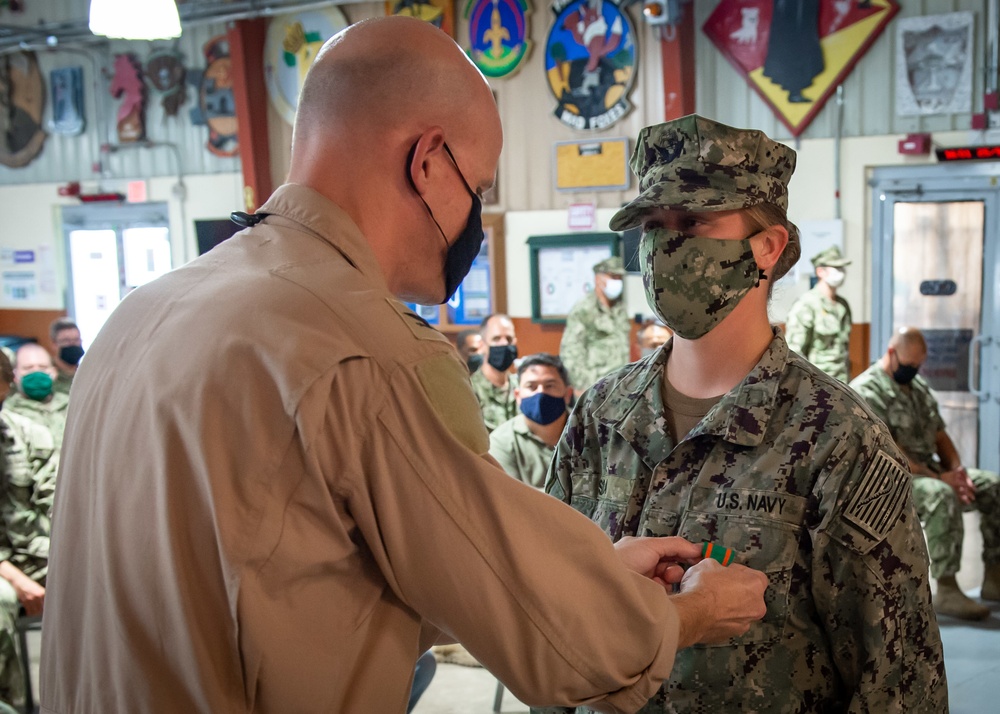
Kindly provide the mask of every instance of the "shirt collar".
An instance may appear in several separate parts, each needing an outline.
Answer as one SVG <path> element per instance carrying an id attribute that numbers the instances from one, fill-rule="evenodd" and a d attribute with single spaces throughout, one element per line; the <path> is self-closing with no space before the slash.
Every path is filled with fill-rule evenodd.
<path id="1" fill-rule="evenodd" d="M 310 187 L 299 184 L 284 184 L 276 189 L 269 199 L 256 212 L 276 216 L 298 224 L 334 247 L 356 268 L 368 279 L 376 281 L 386 288 L 385 278 L 367 239 L 349 215 L 336 204 Z"/>
<path id="2" fill-rule="evenodd" d="M 603 402 L 594 411 L 595 418 L 615 429 L 641 455 L 648 466 L 652 469 L 669 454 L 674 444 L 667 431 L 662 393 L 664 368 L 672 347 L 672 339 L 659 350 L 635 364 Z M 691 438 L 701 435 L 714 435 L 734 445 L 752 447 L 759 446 L 764 440 L 769 416 L 773 413 L 778 391 L 789 353 L 786 343 L 775 328 L 771 343 L 755 366 L 742 381 L 726 394 L 685 438 Z"/>

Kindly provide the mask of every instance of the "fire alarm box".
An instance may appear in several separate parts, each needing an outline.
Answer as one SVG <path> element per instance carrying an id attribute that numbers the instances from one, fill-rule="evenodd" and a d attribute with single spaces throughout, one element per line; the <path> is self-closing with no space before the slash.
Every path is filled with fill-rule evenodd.
<path id="1" fill-rule="evenodd" d="M 915 134 L 909 134 L 903 139 L 898 142 L 898 153 L 909 155 L 928 155 L 931 150 L 931 135 L 928 133 L 919 133 Z"/>

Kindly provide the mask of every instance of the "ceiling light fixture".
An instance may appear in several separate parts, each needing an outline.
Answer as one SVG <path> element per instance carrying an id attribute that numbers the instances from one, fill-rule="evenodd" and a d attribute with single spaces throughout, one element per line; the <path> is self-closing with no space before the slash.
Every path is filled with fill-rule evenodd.
<path id="1" fill-rule="evenodd" d="M 175 0 L 145 0 L 141 3 L 134 0 L 91 0 L 89 20 L 89 28 L 94 34 L 114 38 L 137 40 L 147 40 L 175 38 L 181 35 L 180 18 Z"/>

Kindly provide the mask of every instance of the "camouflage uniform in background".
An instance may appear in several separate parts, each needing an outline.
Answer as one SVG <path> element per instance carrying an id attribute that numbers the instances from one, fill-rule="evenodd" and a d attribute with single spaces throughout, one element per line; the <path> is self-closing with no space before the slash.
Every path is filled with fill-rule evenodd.
<path id="1" fill-rule="evenodd" d="M 46 428 L 4 408 L 0 413 L 0 512 L 3 530 L 0 534 L 0 561 L 9 561 L 32 579 L 44 585 L 47 572 L 51 511 L 58 460 L 53 437 Z M 23 675 L 17 650 L 15 624 L 20 607 L 15 590 L 6 580 L 0 578 L 0 698 L 12 703 L 23 696 Z"/>
<path id="2" fill-rule="evenodd" d="M 22 393 L 15 391 L 5 400 L 3 409 L 19 414 L 47 428 L 54 439 L 57 451 L 61 446 L 65 429 L 68 406 L 68 396 L 60 392 L 54 391 L 48 401 L 38 401 L 27 397 Z"/>
<path id="3" fill-rule="evenodd" d="M 58 373 L 56 378 L 53 382 L 53 392 L 63 394 L 68 397 L 75 374 L 70 374 L 56 368 Z"/>
<path id="4" fill-rule="evenodd" d="M 484 422 L 488 432 L 491 432 L 504 422 L 514 417 L 518 412 L 514 391 L 518 385 L 518 380 L 516 374 L 508 374 L 506 387 L 499 388 L 493 385 L 483 374 L 481 370 L 477 370 L 470 377 L 474 393 L 480 405 Z"/>
<path id="5" fill-rule="evenodd" d="M 913 475 L 913 498 L 924 527 L 931 559 L 931 573 L 935 579 L 956 574 L 960 569 L 964 526 L 962 518 L 962 510 L 979 510 L 983 543 L 983 559 L 986 565 L 1000 563 L 1000 476 L 991 472 L 970 468 L 966 471 L 976 487 L 975 501 L 967 506 L 961 504 L 951 486 L 938 479 Z M 926 380 L 918 375 L 907 385 L 900 385 L 876 362 L 851 382 L 850 386 L 864 398 L 875 414 L 885 422 L 898 446 L 912 459 L 940 474 L 944 469 L 936 457 L 936 434 L 945 428 L 936 400 Z"/>
<path id="6" fill-rule="evenodd" d="M 524 414 L 519 414 L 491 432 L 489 453 L 509 475 L 527 484 L 539 489 L 543 488 L 554 449 L 529 430 Z"/>
<path id="7" fill-rule="evenodd" d="M 696 645 L 678 652 L 671 678 L 643 709 L 642 713 L 757 711 L 780 712 L 947 712 L 948 702 L 942 648 L 931 603 L 924 542 L 909 493 L 909 480 L 890 434 L 852 392 L 790 351 L 778 334 L 745 380 L 725 395 L 679 444 L 673 443 L 665 427 L 662 387 L 672 342 L 650 356 L 605 378 L 584 396 L 571 415 L 551 466 L 545 489 L 596 522 L 615 542 L 625 536 L 681 536 L 695 542 L 710 541 L 734 549 L 736 561 L 768 574 L 767 614 L 744 635 L 721 645 Z"/>
<path id="8" fill-rule="evenodd" d="M 831 376 L 845 383 L 849 382 L 849 343 L 852 321 L 850 308 L 846 300 L 838 294 L 832 301 L 823 294 L 821 285 L 817 285 L 797 299 L 791 308 L 786 321 L 785 336 L 789 348 L 800 354 L 817 367 Z"/>
<path id="9" fill-rule="evenodd" d="M 568 314 L 561 342 L 559 355 L 570 376 L 574 389 L 580 394 L 605 374 L 630 362 L 629 345 L 630 328 L 629 319 L 623 298 L 606 307 L 599 302 L 596 292 L 592 291 L 575 305 Z"/>

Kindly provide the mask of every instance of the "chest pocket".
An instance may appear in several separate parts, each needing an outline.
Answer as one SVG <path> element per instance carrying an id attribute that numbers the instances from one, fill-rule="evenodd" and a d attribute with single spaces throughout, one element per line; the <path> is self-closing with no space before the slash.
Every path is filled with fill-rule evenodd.
<path id="1" fill-rule="evenodd" d="M 724 646 L 773 642 L 782 636 L 787 621 L 793 566 L 797 557 L 807 499 L 781 492 L 763 491 L 747 489 L 722 489 L 711 487 L 694 487 L 691 492 L 686 511 L 680 516 L 677 534 L 693 542 L 709 541 L 734 550 L 734 562 L 765 572 L 770 582 L 765 593 L 766 615 L 761 621 L 754 623 L 746 634 L 721 645 L 695 645 L 699 647 Z"/>
<path id="2" fill-rule="evenodd" d="M 842 331 L 841 319 L 834 313 L 822 310 L 816 313 L 816 315 L 813 329 L 816 334 L 824 337 L 832 342 Z"/>
<path id="3" fill-rule="evenodd" d="M 636 482 L 635 478 L 626 478 L 610 475 L 600 475 L 589 472 L 575 472 L 573 476 L 573 495 L 570 504 L 593 521 L 614 540 L 621 537 L 629 502 Z"/>

